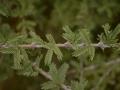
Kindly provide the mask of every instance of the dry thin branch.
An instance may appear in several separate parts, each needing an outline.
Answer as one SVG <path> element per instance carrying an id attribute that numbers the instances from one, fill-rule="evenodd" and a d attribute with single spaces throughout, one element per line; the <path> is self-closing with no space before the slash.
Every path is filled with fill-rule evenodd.
<path id="1" fill-rule="evenodd" d="M 108 61 L 110 62 L 106 62 L 101 65 L 91 65 L 89 66 L 84 68 L 83 71 L 85 72 L 94 70 L 103 66 L 106 67 L 110 67 L 114 65 L 119 65 L 120 63 L 120 58 L 117 58 L 119 59 Z M 68 73 L 69 75 L 72 74 L 76 73 L 76 70 L 72 69 L 74 70 L 72 70 L 69 72 Z"/>
<path id="2" fill-rule="evenodd" d="M 117 58 L 119 59 L 108 61 L 110 62 L 103 63 L 102 66 L 106 67 L 108 67 L 114 65 L 120 64 L 120 58 Z M 86 71 L 95 70 L 96 68 L 101 67 L 101 65 L 92 65 L 87 67 L 83 70 Z"/>
<path id="3" fill-rule="evenodd" d="M 98 82 L 95 86 L 95 88 L 94 86 L 92 90 L 97 90 L 101 87 L 100 86 L 102 83 L 111 72 L 112 70 L 112 68 L 108 69 L 98 81 Z"/>
<path id="4" fill-rule="evenodd" d="M 33 44 L 26 44 L 16 45 L 18 46 L 14 45 L 2 44 L 0 44 L 0 48 L 12 48 L 16 47 L 27 48 L 43 48 L 43 45 L 37 44 L 31 43 Z M 101 49 L 108 48 L 113 47 L 113 46 L 105 44 L 101 42 L 97 43 L 94 43 L 90 44 L 91 46 L 96 47 L 103 48 Z M 68 42 L 65 43 L 61 44 L 63 43 L 59 43 L 55 45 L 62 48 L 70 48 L 73 46 Z M 84 43 L 82 43 L 77 45 L 80 47 L 83 47 L 87 45 Z M 115 45 L 114 47 L 116 47 Z"/>

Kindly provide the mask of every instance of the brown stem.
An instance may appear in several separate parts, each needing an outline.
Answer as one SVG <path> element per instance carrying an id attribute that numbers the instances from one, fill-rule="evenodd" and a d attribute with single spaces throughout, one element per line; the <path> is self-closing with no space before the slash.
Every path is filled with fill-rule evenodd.
<path id="1" fill-rule="evenodd" d="M 15 46 L 15 45 L 1 44 L 0 43 L 0 48 L 12 48 L 16 47 L 27 48 L 43 48 L 43 45 L 37 44 L 23 44 Z M 107 45 L 101 42 L 97 43 L 90 44 L 91 46 L 96 47 L 103 48 L 101 49 L 112 47 L 111 45 Z M 64 48 L 72 48 L 72 45 L 71 44 L 67 42 L 68 43 L 61 43 L 55 44 L 59 47 Z M 80 47 L 83 47 L 87 44 L 84 43 L 82 43 L 77 45 Z M 116 47 L 115 45 L 114 47 Z"/>
<path id="2" fill-rule="evenodd" d="M 120 58 L 119 58 L 115 60 L 112 60 L 108 62 L 103 63 L 102 66 L 106 67 L 110 67 L 114 65 L 119 65 L 120 63 Z M 84 68 L 83 71 L 85 72 L 94 70 L 101 67 L 101 65 L 91 65 L 89 66 Z M 66 74 L 70 74 L 68 75 L 76 73 L 76 69 L 75 71 L 74 69 L 72 70 Z"/>

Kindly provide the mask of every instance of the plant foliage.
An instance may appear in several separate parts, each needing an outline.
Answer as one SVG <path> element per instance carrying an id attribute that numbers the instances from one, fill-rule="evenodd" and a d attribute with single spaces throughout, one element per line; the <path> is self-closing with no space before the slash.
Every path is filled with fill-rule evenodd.
<path id="1" fill-rule="evenodd" d="M 119 79 L 120 69 L 120 18 L 120 0 L 0 0 L 0 82 L 0 90 L 47 90 L 120 90 L 120 83 Z"/>

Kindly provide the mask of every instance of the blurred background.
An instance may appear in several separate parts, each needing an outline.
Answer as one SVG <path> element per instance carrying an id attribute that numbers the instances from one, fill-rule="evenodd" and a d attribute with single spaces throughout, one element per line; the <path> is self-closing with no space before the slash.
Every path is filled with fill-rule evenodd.
<path id="1" fill-rule="evenodd" d="M 48 33 L 51 33 L 58 44 L 59 43 L 64 43 L 65 41 L 62 37 L 63 32 L 62 28 L 66 25 L 70 26 L 73 32 L 77 32 L 78 29 L 83 28 L 88 28 L 91 34 L 93 43 L 98 42 L 97 38 L 99 37 L 97 35 L 103 32 L 103 28 L 101 26 L 107 23 L 111 24 L 111 29 L 113 29 L 119 24 L 120 20 L 120 0 L 0 0 L 0 33 L 1 33 L 6 29 L 10 29 L 9 30 L 5 32 L 6 37 L 8 37 L 10 33 L 19 34 L 24 34 L 29 32 L 25 29 L 34 30 L 42 39 L 46 40 L 44 36 Z M 17 73 L 11 69 L 12 63 L 12 56 L 10 55 L 5 55 L 1 53 L 0 56 L 0 90 L 41 90 L 41 83 L 42 83 L 47 80 L 41 76 L 42 75 L 35 77 L 28 77 L 15 74 Z M 104 73 L 108 71 L 108 70 L 111 66 L 107 67 L 102 66 L 105 63 L 110 60 L 115 59 L 119 57 L 119 52 L 115 53 L 113 49 L 108 49 L 103 52 L 103 51 L 97 48 L 96 51 L 96 55 L 93 61 L 93 62 L 85 60 L 84 62 L 85 66 L 94 65 L 94 64 L 99 66 L 99 65 L 102 67 L 89 71 L 88 70 L 85 74 L 86 79 L 90 82 L 89 83 L 86 90 L 90 90 L 93 86 Z M 120 90 L 120 64 L 114 65 L 112 65 L 112 70 L 111 74 L 104 80 L 101 86 L 102 87 L 97 90 Z M 71 53 L 70 55 L 71 50 L 67 50 L 61 49 L 64 54 L 64 61 L 73 64 L 75 60 L 76 62 L 76 58 L 71 57 Z M 69 78 L 67 79 L 74 79 L 78 76 L 71 71 L 67 74 L 69 74 Z M 36 52 L 30 52 L 35 56 Z M 56 57 L 52 58 L 56 60 Z M 55 62 L 58 63 L 60 62 Z"/>

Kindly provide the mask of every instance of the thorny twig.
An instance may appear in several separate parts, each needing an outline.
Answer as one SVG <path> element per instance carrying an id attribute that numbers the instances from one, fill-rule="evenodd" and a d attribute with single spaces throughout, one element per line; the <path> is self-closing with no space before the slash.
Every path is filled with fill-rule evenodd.
<path id="1" fill-rule="evenodd" d="M 33 43 L 31 44 L 26 44 L 16 45 L 18 46 L 14 45 L 4 44 L 0 44 L 0 48 L 12 48 L 16 47 L 27 48 L 42 48 L 45 46 L 38 44 Z M 102 43 L 104 42 L 98 42 L 100 43 L 95 43 L 89 44 L 94 47 L 98 47 L 104 49 L 104 48 L 117 47 L 116 45 L 109 45 Z M 62 48 L 72 48 L 72 45 L 68 42 L 64 43 L 59 43 L 55 45 Z M 77 45 L 80 47 L 83 47 L 87 45 L 84 43 L 82 43 Z"/>
<path id="2" fill-rule="evenodd" d="M 2 44 L 0 44 L 0 48 L 12 48 L 16 47 L 25 48 L 43 48 L 43 45 L 35 44 L 31 43 L 33 44 L 28 44 L 16 45 L 18 46 L 14 45 Z M 33 64 L 33 67 L 42 75 L 46 78 L 50 80 L 52 80 L 52 77 L 46 72 L 37 66 L 38 65 Z M 101 42 L 97 43 L 91 44 L 90 45 L 94 47 L 98 47 L 102 49 L 113 47 L 117 47 L 112 45 L 107 45 Z M 67 43 L 60 44 L 56 44 L 56 46 L 63 48 L 72 48 L 72 45 L 71 44 L 67 42 Z M 96 69 L 97 66 L 89 66 L 91 67 L 87 67 L 82 71 L 86 70 L 84 71 L 89 70 Z M 71 88 L 70 87 L 63 84 L 61 86 L 62 89 L 67 90 L 71 90 Z M 84 47 L 87 45 L 84 43 L 82 43 L 77 45 L 80 47 Z M 109 62 L 104 65 L 107 66 L 108 66 L 115 63 L 112 61 Z M 120 59 L 116 61 L 117 63 L 120 62 Z"/>

